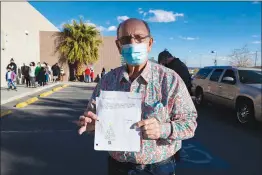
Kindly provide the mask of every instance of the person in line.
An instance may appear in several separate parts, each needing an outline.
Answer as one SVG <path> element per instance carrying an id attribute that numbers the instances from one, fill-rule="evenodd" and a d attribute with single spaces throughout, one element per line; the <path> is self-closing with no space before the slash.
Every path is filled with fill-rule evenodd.
<path id="1" fill-rule="evenodd" d="M 8 90 L 7 88 L 8 92 L 11 88 L 12 89 L 13 86 L 14 90 L 17 90 L 17 88 L 15 84 L 14 83 L 15 78 L 16 80 L 16 75 L 12 69 L 13 68 L 9 67 L 7 69 L 6 76 L 6 80 L 8 84 Z"/>
<path id="2" fill-rule="evenodd" d="M 60 81 L 63 82 L 65 74 L 63 67 L 61 67 L 60 72 Z M 75 75 L 76 75 L 76 74 L 75 73 Z"/>
<path id="3" fill-rule="evenodd" d="M 38 62 L 35 70 L 36 81 L 38 84 L 38 86 L 40 86 L 40 82 L 39 73 L 41 69 L 41 64 L 42 63 Z"/>
<path id="4" fill-rule="evenodd" d="M 30 77 L 29 72 L 30 74 L 30 67 L 26 65 L 25 64 L 24 71 L 25 85 L 26 87 L 30 87 L 31 86 Z"/>
<path id="5" fill-rule="evenodd" d="M 17 73 L 17 67 L 16 63 L 15 63 L 13 58 L 11 58 L 10 63 L 9 65 L 8 63 L 7 69 L 10 68 L 16 75 Z"/>
<path id="6" fill-rule="evenodd" d="M 22 79 L 21 83 L 24 84 L 25 82 L 25 75 L 24 77 L 25 73 L 26 66 L 24 62 L 22 67 L 21 65 L 21 68 Z"/>
<path id="7" fill-rule="evenodd" d="M 190 94 L 191 94 L 191 90 L 192 86 L 191 81 L 191 77 L 187 66 L 178 58 L 177 58 L 170 53 L 169 51 L 165 50 L 160 53 L 159 52 L 158 59 L 158 63 L 165 66 L 166 67 L 171 69 L 175 71 L 182 79 L 186 85 L 187 88 Z"/>
<path id="8" fill-rule="evenodd" d="M 145 174 L 149 172 L 155 175 L 170 175 L 175 173 L 175 160 L 174 156 L 181 147 L 181 141 L 193 137 L 197 126 L 197 112 L 193 102 L 188 92 L 185 84 L 179 75 L 174 71 L 156 63 L 149 61 L 148 55 L 152 48 L 153 41 L 148 24 L 142 20 L 131 18 L 120 24 L 117 30 L 117 38 L 116 43 L 120 53 L 127 64 L 117 68 L 103 76 L 101 80 L 96 87 L 89 102 L 87 110 L 79 119 L 78 123 L 79 127 L 79 134 L 86 132 L 94 132 L 96 120 L 100 117 L 96 115 L 96 97 L 100 96 L 101 91 L 105 91 L 109 90 L 139 93 L 142 95 L 142 104 L 142 120 L 135 125 L 141 129 L 141 148 L 140 152 L 123 152 L 115 151 L 109 152 L 108 165 L 108 175 Z M 155 111 L 154 115 L 151 114 Z M 160 105 L 155 105 L 157 103 Z"/>
<path id="9" fill-rule="evenodd" d="M 44 61 L 43 65 L 45 72 L 45 79 L 44 84 L 47 85 L 48 85 L 49 79 L 49 75 L 50 73 L 48 68 L 48 64 L 45 62 Z"/>
<path id="10" fill-rule="evenodd" d="M 90 77 L 91 73 L 91 69 L 88 67 L 86 67 L 85 72 L 85 82 L 88 83 L 89 83 L 91 78 Z"/>
<path id="11" fill-rule="evenodd" d="M 60 68 L 58 64 L 59 63 L 57 63 L 53 65 L 51 69 L 52 69 L 53 75 L 53 82 L 57 82 L 58 78 L 60 74 Z"/>
<path id="12" fill-rule="evenodd" d="M 106 73 L 105 68 L 102 68 L 101 77 L 102 78 Z"/>
<path id="13" fill-rule="evenodd" d="M 48 82 L 53 82 L 53 72 L 50 65 L 47 63 L 48 77 Z"/>
<path id="14" fill-rule="evenodd" d="M 91 82 L 94 82 L 94 72 L 93 68 L 91 68 L 90 79 L 91 77 Z"/>
<path id="15" fill-rule="evenodd" d="M 35 75 L 35 71 L 36 67 L 35 66 L 35 62 L 31 62 L 30 65 L 29 75 L 30 77 L 30 84 L 31 82 L 30 87 L 36 88 L 34 87 L 36 87 L 36 83 L 34 82 L 36 82 Z"/>
<path id="16" fill-rule="evenodd" d="M 46 65 L 42 64 L 40 70 L 38 74 L 39 82 L 39 86 L 45 86 L 46 84 L 46 73 L 45 66 Z"/>

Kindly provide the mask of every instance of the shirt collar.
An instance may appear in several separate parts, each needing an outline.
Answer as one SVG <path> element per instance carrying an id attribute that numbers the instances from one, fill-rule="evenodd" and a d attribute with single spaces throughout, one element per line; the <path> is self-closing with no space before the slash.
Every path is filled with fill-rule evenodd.
<path id="1" fill-rule="evenodd" d="M 147 83 L 149 82 L 150 74 L 150 72 L 151 68 L 150 70 L 151 65 L 150 61 L 147 61 L 146 65 L 144 69 L 140 75 L 140 77 L 142 77 L 145 81 Z M 129 76 L 127 70 L 127 65 L 125 65 L 124 67 L 123 65 L 121 72 L 120 77 L 119 81 L 120 79 L 120 82 L 126 81 L 129 82 Z"/>

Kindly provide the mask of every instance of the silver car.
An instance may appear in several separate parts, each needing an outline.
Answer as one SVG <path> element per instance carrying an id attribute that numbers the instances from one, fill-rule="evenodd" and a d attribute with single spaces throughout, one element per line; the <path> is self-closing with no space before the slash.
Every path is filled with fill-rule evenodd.
<path id="1" fill-rule="evenodd" d="M 262 90 L 262 69 L 246 68 L 238 68 L 230 66 L 212 66 L 210 67 L 205 67 L 199 70 L 192 82 L 192 92 L 195 97 L 196 104 L 200 106 L 205 102 L 208 101 L 215 104 L 223 105 L 236 111 L 236 117 L 240 123 L 245 123 L 256 120 L 262 122 L 261 104 L 262 102 L 261 98 Z"/>

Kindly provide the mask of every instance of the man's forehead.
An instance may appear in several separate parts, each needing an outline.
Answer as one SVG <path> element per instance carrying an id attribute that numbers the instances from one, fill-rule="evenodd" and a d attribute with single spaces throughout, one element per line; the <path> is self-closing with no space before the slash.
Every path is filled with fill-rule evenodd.
<path id="1" fill-rule="evenodd" d="M 119 36 L 124 36 L 132 34 L 148 34 L 148 30 L 146 26 L 142 21 L 138 20 L 129 20 L 131 21 L 127 21 L 122 24 L 119 29 Z"/>

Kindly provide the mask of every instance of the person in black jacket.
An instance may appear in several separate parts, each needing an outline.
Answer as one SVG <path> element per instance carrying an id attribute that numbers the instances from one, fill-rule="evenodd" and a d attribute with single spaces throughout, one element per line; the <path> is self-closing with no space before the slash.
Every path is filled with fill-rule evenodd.
<path id="1" fill-rule="evenodd" d="M 164 66 L 173 70 L 181 77 L 187 87 L 189 93 L 191 94 L 191 88 L 192 86 L 191 81 L 191 77 L 188 69 L 186 65 L 178 58 L 177 58 L 170 53 L 166 50 L 165 50 L 159 54 L 158 59 L 158 63 L 164 65 Z"/>
<path id="2" fill-rule="evenodd" d="M 15 74 L 17 74 L 17 67 L 16 63 L 15 63 L 13 58 L 11 58 L 10 63 L 9 65 L 8 63 L 7 70 L 9 68 L 13 71 L 14 71 Z"/>
<path id="3" fill-rule="evenodd" d="M 59 76 L 60 78 L 60 66 L 59 68 L 58 63 L 57 63 L 53 65 L 51 69 L 52 69 L 53 75 L 53 80 L 55 83 L 58 79 Z"/>
<path id="4" fill-rule="evenodd" d="M 39 81 L 39 85 L 41 86 L 45 86 L 46 84 L 46 71 L 44 65 L 41 65 L 41 68 L 38 75 Z"/>
<path id="5" fill-rule="evenodd" d="M 25 62 L 21 68 L 21 70 L 23 77 L 24 81 L 25 80 L 27 88 L 28 87 L 30 87 L 30 76 L 29 75 L 30 67 L 25 65 Z"/>

